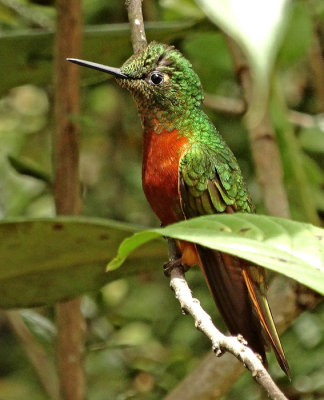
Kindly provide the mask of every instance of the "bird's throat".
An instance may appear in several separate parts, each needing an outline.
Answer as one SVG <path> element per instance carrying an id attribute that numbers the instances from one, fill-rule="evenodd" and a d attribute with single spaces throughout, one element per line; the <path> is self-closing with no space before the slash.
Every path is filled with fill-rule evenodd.
<path id="1" fill-rule="evenodd" d="M 166 111 L 155 109 L 148 112 L 140 112 L 144 133 L 145 135 L 149 132 L 154 132 L 155 134 L 159 134 L 163 132 L 169 132 L 173 131 L 176 127 L 177 123 L 177 118 L 173 117 L 174 116 Z"/>
<path id="2" fill-rule="evenodd" d="M 201 108 L 191 108 L 179 105 L 171 107 L 169 106 L 164 108 L 161 106 L 156 106 L 152 103 L 148 108 L 146 104 L 137 103 L 138 108 L 141 118 L 144 132 L 153 131 L 158 134 L 162 132 L 170 132 L 176 129 L 179 133 L 190 134 L 191 129 L 190 128 L 191 123 L 195 118 L 192 117 L 202 113 Z"/>

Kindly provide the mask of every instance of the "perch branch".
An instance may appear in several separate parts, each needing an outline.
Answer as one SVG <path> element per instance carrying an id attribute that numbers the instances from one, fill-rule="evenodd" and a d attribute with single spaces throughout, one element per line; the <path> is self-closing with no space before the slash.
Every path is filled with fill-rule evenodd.
<path id="1" fill-rule="evenodd" d="M 218 360 L 213 354 L 209 353 L 193 371 L 183 380 L 178 385 L 173 391 L 169 393 L 165 400 L 176 400 L 180 398 L 184 400 L 207 399 L 211 399 L 215 400 L 220 399 L 230 390 L 233 385 L 243 373 L 245 370 L 240 362 L 227 353 Z M 292 281 L 287 285 L 283 286 L 282 281 L 283 277 L 277 276 L 270 286 L 268 293 L 269 299 L 279 334 L 284 332 L 302 311 L 314 309 L 321 300 L 321 296 L 310 290 Z M 285 303 L 285 307 L 281 306 Z"/>
<path id="2" fill-rule="evenodd" d="M 211 318 L 203 309 L 197 299 L 193 298 L 185 278 L 183 271 L 181 267 L 175 267 L 171 272 L 170 284 L 174 291 L 183 311 L 190 314 L 195 319 L 195 326 L 205 334 L 211 341 L 213 349 L 217 356 L 220 356 L 224 350 L 232 354 L 243 363 L 252 374 L 254 378 L 266 391 L 271 399 L 282 400 L 288 400 L 274 382 L 263 365 L 259 358 L 246 344 L 242 336 L 234 337 L 228 337 L 222 334 L 213 324 Z"/>
<path id="3" fill-rule="evenodd" d="M 76 215 L 80 213 L 81 204 L 80 195 L 79 168 L 79 129 L 78 124 L 70 118 L 79 112 L 79 89 L 80 85 L 79 70 L 75 65 L 66 62 L 67 57 L 78 57 L 80 53 L 82 25 L 81 0 L 71 1 L 57 0 L 56 4 L 57 10 L 57 27 L 55 39 L 55 98 L 54 102 L 55 114 L 55 128 L 53 142 L 54 195 L 57 214 L 66 215 Z M 58 329 L 57 342 L 57 365 L 60 382 L 61 397 L 65 400 L 85 400 L 85 376 L 83 368 L 83 360 L 85 333 L 85 322 L 80 309 L 80 299 L 76 298 L 70 301 L 57 304 L 57 325 Z"/>

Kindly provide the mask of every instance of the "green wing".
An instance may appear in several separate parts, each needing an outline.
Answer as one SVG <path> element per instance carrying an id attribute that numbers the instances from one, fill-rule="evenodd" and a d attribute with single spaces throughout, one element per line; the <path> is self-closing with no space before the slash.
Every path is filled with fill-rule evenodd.
<path id="1" fill-rule="evenodd" d="M 180 186 L 183 211 L 187 219 L 195 216 L 209 214 L 238 211 L 239 212 L 253 212 L 253 206 L 250 198 L 247 192 L 240 169 L 234 156 L 229 148 L 225 147 L 214 149 L 209 147 L 203 143 L 194 143 L 180 161 Z"/>
<path id="2" fill-rule="evenodd" d="M 262 268 L 235 257 L 213 251 L 198 245 L 197 249 L 205 276 L 214 299 L 231 333 L 235 335 L 241 333 L 256 352 L 262 355 L 263 360 L 266 365 L 263 334 L 268 343 L 272 346 L 281 368 L 289 375 L 289 368 L 273 321 L 270 309 L 265 296 L 265 273 Z M 234 156 L 227 146 L 220 142 L 220 146 L 216 150 L 203 143 L 195 143 L 180 160 L 180 192 L 182 209 L 185 217 L 189 218 L 200 215 L 228 212 L 253 212 L 253 206 L 246 189 L 240 169 Z M 252 311 L 250 298 L 252 300 L 256 313 Z"/>

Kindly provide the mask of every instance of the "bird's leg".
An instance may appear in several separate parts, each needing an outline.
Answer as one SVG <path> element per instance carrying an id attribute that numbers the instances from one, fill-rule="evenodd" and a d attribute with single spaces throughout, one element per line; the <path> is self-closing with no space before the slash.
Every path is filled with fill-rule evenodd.
<path id="1" fill-rule="evenodd" d="M 182 264 L 181 254 L 178 249 L 175 240 L 167 237 L 166 238 L 168 242 L 169 257 L 169 261 L 164 264 L 163 267 L 164 273 L 168 278 L 170 275 L 172 270 L 177 267 L 181 267 L 184 271 L 185 272 L 187 271 L 189 267 Z"/>
<path id="2" fill-rule="evenodd" d="M 165 276 L 169 277 L 171 274 L 171 272 L 174 268 L 179 267 L 181 267 L 185 273 L 188 269 L 186 266 L 182 265 L 182 260 L 180 256 L 178 259 L 174 259 L 170 260 L 163 265 L 163 269 Z"/>

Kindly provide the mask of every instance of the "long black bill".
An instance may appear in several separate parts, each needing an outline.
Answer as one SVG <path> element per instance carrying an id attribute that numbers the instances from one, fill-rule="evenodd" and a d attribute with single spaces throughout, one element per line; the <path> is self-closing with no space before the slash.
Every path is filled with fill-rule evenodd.
<path id="1" fill-rule="evenodd" d="M 110 67 L 105 65 L 92 62 L 73 58 L 67 58 L 67 61 L 83 66 L 101 71 L 107 73 L 108 73 L 118 78 L 126 79 L 130 79 L 130 77 L 122 72 L 119 68 Z"/>

